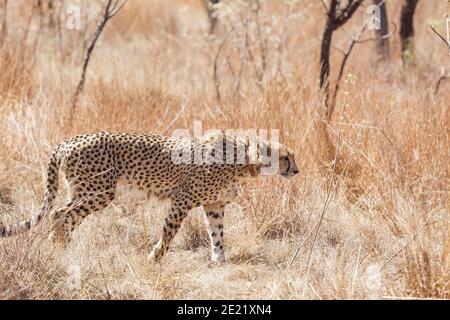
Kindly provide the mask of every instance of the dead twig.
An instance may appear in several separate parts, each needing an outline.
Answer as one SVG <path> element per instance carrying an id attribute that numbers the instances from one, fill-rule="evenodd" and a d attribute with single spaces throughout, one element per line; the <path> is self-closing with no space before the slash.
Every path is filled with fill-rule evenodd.
<path id="1" fill-rule="evenodd" d="M 450 39 L 445 39 L 445 37 L 438 32 L 431 24 L 430 26 L 431 30 L 447 45 L 448 49 L 450 49 Z"/>
<path id="2" fill-rule="evenodd" d="M 235 91 L 234 95 L 235 99 L 240 98 L 241 92 L 240 92 L 242 77 L 246 60 L 246 51 L 245 49 L 248 45 L 248 20 L 246 20 L 243 25 L 245 28 L 245 36 L 243 37 L 243 41 L 242 48 L 240 51 L 240 61 L 239 70 L 237 74 L 237 77 L 235 81 Z"/>
<path id="3" fill-rule="evenodd" d="M 87 49 L 82 69 L 81 77 L 76 89 L 75 93 L 73 97 L 72 105 L 69 118 L 70 124 L 72 121 L 73 113 L 76 108 L 79 96 L 83 90 L 85 82 L 87 69 L 91 58 L 92 53 L 99 38 L 101 34 L 109 20 L 113 18 L 124 6 L 128 0 L 108 0 L 103 12 L 100 22 L 98 24 L 92 40 L 88 48 Z"/>
<path id="4" fill-rule="evenodd" d="M 322 36 L 320 55 L 319 87 L 324 99 L 323 104 L 323 110 L 324 108 L 323 116 L 326 117 L 329 112 L 330 81 L 329 81 L 331 65 L 330 64 L 330 51 L 332 44 L 332 40 L 334 32 L 346 24 L 357 10 L 359 6 L 363 3 L 363 0 L 349 0 L 342 8 L 340 0 L 331 0 L 327 7 L 323 1 L 322 3 L 328 10 L 326 14 L 327 18 L 326 24 Z"/>
<path id="5" fill-rule="evenodd" d="M 422 232 L 427 225 L 428 225 L 429 221 L 433 215 L 433 213 L 430 213 L 425 222 L 418 231 L 418 232 L 415 233 L 409 241 L 404 244 L 406 245 L 403 246 L 388 259 L 378 270 L 379 271 L 380 271 L 388 265 L 396 256 L 410 245 Z"/>
<path id="6" fill-rule="evenodd" d="M 228 39 L 235 29 L 235 27 L 232 27 L 228 33 L 225 36 L 221 42 L 219 46 L 214 59 L 213 68 L 213 75 L 215 87 L 217 104 L 218 102 L 219 106 L 221 104 L 221 100 L 220 85 L 218 77 L 218 65 L 220 54 Z"/>
<path id="7" fill-rule="evenodd" d="M 348 95 L 349 85 L 352 80 L 348 79 L 346 83 L 346 87 L 344 100 L 342 104 L 342 109 L 340 117 L 340 121 L 336 146 L 335 156 L 331 167 L 332 171 L 332 179 L 328 187 L 326 199 L 323 206 L 314 236 L 310 251 L 308 255 L 306 275 L 306 280 L 309 274 L 311 263 L 311 259 L 315 246 L 321 225 L 324 217 L 332 200 L 333 200 L 337 192 L 338 187 L 341 180 L 345 173 L 359 143 L 360 134 L 358 135 L 357 140 L 350 155 L 344 165 L 339 175 L 336 178 L 337 170 L 337 165 L 340 160 L 341 156 L 341 148 L 343 144 L 341 141 L 343 140 L 342 133 L 342 124 L 344 119 L 345 113 L 345 109 L 347 105 L 347 99 Z"/>
<path id="8" fill-rule="evenodd" d="M 438 94 L 440 86 L 443 80 L 444 81 L 447 77 L 447 76 L 445 72 L 445 68 L 443 66 L 441 69 L 441 73 L 439 78 L 435 86 L 434 95 L 436 96 Z"/>
<path id="9" fill-rule="evenodd" d="M 336 81 L 335 88 L 333 94 L 333 96 L 331 102 L 330 107 L 328 110 L 327 118 L 329 122 L 330 121 L 335 108 L 337 94 L 339 90 L 340 85 L 340 81 L 343 75 L 344 69 L 350 55 L 354 47 L 358 42 L 362 35 L 365 31 L 367 29 L 368 23 L 368 19 L 363 25 L 362 27 L 355 37 L 351 37 L 351 42 L 349 47 L 345 53 L 344 51 L 344 56 L 342 61 L 341 64 L 337 80 Z"/>
<path id="10" fill-rule="evenodd" d="M 440 39 L 445 43 L 448 49 L 450 49 L 450 35 L 449 26 L 450 18 L 448 15 L 447 18 L 447 39 L 442 35 L 431 25 L 430 24 L 430 28 L 438 37 Z M 444 67 L 442 67 L 440 76 L 435 86 L 434 94 L 435 96 L 438 94 L 441 83 L 447 78 L 446 72 Z M 449 53 L 450 55 L 450 50 Z"/>
<path id="11" fill-rule="evenodd" d="M 359 31 L 354 37 L 350 36 L 351 42 L 346 52 L 334 46 L 332 47 L 336 49 L 344 55 L 336 82 L 331 101 L 328 111 L 327 116 L 328 121 L 330 121 L 335 108 L 336 100 L 337 96 L 340 86 L 340 82 L 344 73 L 345 67 L 349 57 L 355 45 L 371 41 L 376 41 L 382 39 L 386 39 L 390 37 L 396 30 L 396 26 L 393 22 L 394 27 L 394 31 L 382 37 L 374 37 L 361 40 L 360 39 L 366 30 L 370 21 L 367 19 Z"/>
<path id="12" fill-rule="evenodd" d="M 346 93 L 342 108 L 341 118 L 337 136 L 337 145 L 335 151 L 334 159 L 331 166 L 332 179 L 327 188 L 327 192 L 325 201 L 321 211 L 320 216 L 318 221 L 307 235 L 301 242 L 289 262 L 284 272 L 285 275 L 291 267 L 303 246 L 314 232 L 313 242 L 308 257 L 306 274 L 308 275 L 310 268 L 310 264 L 312 255 L 318 235 L 320 227 L 330 204 L 336 194 L 338 185 L 346 171 L 349 164 L 356 149 L 359 144 L 359 134 L 356 144 L 354 145 L 350 156 L 345 163 L 341 172 L 336 178 L 337 170 L 337 165 L 341 155 L 341 148 L 343 144 L 342 130 L 342 126 L 345 113 L 346 101 L 348 94 Z M 346 84 L 349 85 L 350 79 Z M 348 87 L 346 91 L 348 92 Z"/>
<path id="13" fill-rule="evenodd" d="M 390 37 L 396 33 L 397 29 L 397 25 L 395 22 L 391 21 L 391 22 L 393 26 L 394 27 L 392 31 L 387 34 L 380 37 L 372 37 L 360 40 L 357 41 L 358 44 L 361 44 L 367 42 L 373 41 L 384 40 Z"/>
<path id="14" fill-rule="evenodd" d="M 258 73 L 258 78 L 261 88 L 263 83 L 264 77 L 267 67 L 267 38 L 263 37 L 263 33 L 261 23 L 261 13 L 260 15 L 261 8 L 261 4 L 260 0 L 254 0 L 254 10 L 257 36 L 261 59 L 260 69 Z"/>
<path id="15" fill-rule="evenodd" d="M 322 5 L 324 8 L 326 14 L 328 11 L 329 10 L 327 5 L 324 0 L 320 0 L 322 4 Z"/>

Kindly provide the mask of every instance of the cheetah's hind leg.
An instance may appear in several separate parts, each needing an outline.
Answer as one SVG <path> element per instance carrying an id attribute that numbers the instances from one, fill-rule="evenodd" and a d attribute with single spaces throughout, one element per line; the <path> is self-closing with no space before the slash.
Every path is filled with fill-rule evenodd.
<path id="1" fill-rule="evenodd" d="M 63 225 L 62 216 L 67 212 L 71 211 L 71 204 L 52 212 L 50 215 L 51 228 L 52 230 L 49 236 L 49 240 L 53 242 L 54 244 L 63 246 L 65 249 L 70 241 L 70 239 L 66 238 Z"/>
<path id="2" fill-rule="evenodd" d="M 114 198 L 114 193 L 106 193 L 108 194 L 103 194 L 76 196 L 75 199 L 82 199 L 77 201 L 72 201 L 66 206 L 54 212 L 51 216 L 52 228 L 53 230 L 49 237 L 54 243 L 58 243 L 66 246 L 70 243 L 72 234 L 75 228 L 80 225 L 87 216 L 92 213 L 107 207 L 111 203 Z"/>

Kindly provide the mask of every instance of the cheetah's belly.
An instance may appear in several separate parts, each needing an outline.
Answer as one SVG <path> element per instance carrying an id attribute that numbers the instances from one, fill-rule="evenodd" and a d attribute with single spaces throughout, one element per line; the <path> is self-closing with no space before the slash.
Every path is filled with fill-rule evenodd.
<path id="1" fill-rule="evenodd" d="M 116 191 L 121 195 L 128 199 L 139 200 L 148 200 L 150 197 L 150 191 L 146 189 L 144 189 L 140 187 L 136 184 L 131 182 L 127 179 L 123 177 L 121 177 L 117 180 L 117 184 Z"/>

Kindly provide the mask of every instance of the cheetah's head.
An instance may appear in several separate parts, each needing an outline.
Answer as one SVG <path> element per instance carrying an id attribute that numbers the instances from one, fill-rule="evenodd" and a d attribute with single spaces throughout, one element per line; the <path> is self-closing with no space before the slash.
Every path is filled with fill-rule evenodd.
<path id="1" fill-rule="evenodd" d="M 250 173 L 253 177 L 262 174 L 269 175 L 278 174 L 286 178 L 291 178 L 300 172 L 295 161 L 295 155 L 293 151 L 287 147 L 279 143 L 260 142 L 258 142 L 257 163 L 249 166 Z M 274 171 L 275 168 L 278 171 Z"/>
<path id="2" fill-rule="evenodd" d="M 279 149 L 279 174 L 286 178 L 290 178 L 298 174 L 299 170 L 295 161 L 295 156 L 294 152 L 290 149 L 283 145 L 281 145 Z"/>

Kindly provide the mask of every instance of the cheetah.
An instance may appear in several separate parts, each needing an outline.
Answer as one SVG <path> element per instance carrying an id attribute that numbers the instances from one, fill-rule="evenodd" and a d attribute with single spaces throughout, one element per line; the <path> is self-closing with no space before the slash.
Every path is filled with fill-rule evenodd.
<path id="1" fill-rule="evenodd" d="M 70 241 L 72 232 L 90 214 L 105 208 L 114 200 L 119 183 L 126 183 L 134 189 L 161 200 L 169 200 L 170 205 L 159 241 L 155 244 L 149 256 L 149 260 L 158 262 L 168 250 L 170 244 L 188 213 L 191 209 L 202 206 L 206 214 L 212 253 L 211 260 L 221 263 L 225 262 L 223 232 L 223 223 L 225 207 L 237 197 L 241 181 L 247 177 L 256 177 L 269 166 L 268 161 L 273 155 L 277 155 L 278 168 L 276 173 L 288 178 L 296 175 L 299 171 L 295 161 L 293 151 L 281 144 L 270 144 L 264 141 L 257 141 L 252 156 L 250 139 L 240 139 L 219 133 L 199 139 L 191 139 L 168 137 L 156 134 L 140 133 L 119 133 L 101 132 L 73 137 L 61 142 L 51 157 L 47 171 L 47 189 L 42 207 L 30 220 L 6 226 L 0 222 L 0 237 L 9 237 L 33 228 L 48 215 L 52 227 L 50 237 L 54 241 L 67 246 Z M 67 204 L 58 210 L 52 211 L 58 187 L 59 170 L 63 173 L 69 190 L 69 198 Z M 198 154 L 203 157 L 200 162 L 195 160 Z"/>

